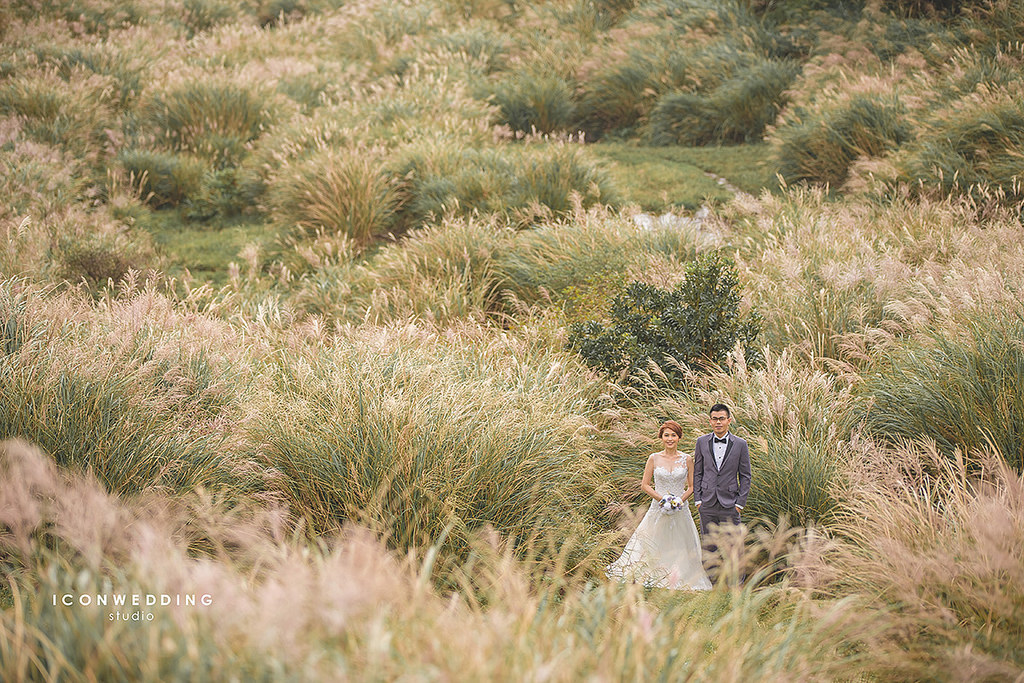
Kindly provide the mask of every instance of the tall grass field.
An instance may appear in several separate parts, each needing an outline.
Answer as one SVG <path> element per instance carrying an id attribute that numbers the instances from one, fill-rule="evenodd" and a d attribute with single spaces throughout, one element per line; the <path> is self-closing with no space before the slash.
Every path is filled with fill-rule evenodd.
<path id="1" fill-rule="evenodd" d="M 1024 6 L 1017 0 L 786 0 L 390 0 L 16 0 L 0 10 L 0 681 L 1024 681 Z M 713 531 L 706 561 L 720 578 L 711 592 L 670 591 L 610 580 L 605 574 L 649 505 L 639 481 L 663 420 L 682 424 L 681 451 L 709 431 L 707 408 L 720 401 L 732 407 L 732 431 L 749 442 L 753 479 L 741 527 Z"/>

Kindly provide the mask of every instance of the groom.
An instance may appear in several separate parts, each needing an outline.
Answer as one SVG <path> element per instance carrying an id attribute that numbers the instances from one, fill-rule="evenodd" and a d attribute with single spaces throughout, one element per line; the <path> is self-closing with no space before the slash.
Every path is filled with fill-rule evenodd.
<path id="1" fill-rule="evenodd" d="M 722 524 L 740 524 L 740 512 L 746 504 L 751 482 L 751 473 L 748 446 L 745 440 L 728 432 L 732 416 L 727 405 L 717 403 L 709 409 L 710 424 L 713 432 L 697 438 L 695 447 L 693 481 L 695 503 L 699 514 L 702 538 L 706 539 L 711 527 Z M 712 552 L 716 547 L 705 545 Z"/>

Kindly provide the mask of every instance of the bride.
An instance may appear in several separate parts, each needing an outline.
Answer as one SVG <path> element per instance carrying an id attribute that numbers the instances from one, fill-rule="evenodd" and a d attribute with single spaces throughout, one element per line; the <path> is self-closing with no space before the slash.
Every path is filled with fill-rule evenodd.
<path id="1" fill-rule="evenodd" d="M 694 521 L 687 502 L 693 491 L 693 456 L 679 454 L 677 447 L 683 429 L 677 422 L 670 420 L 662 424 L 658 436 L 664 446 L 664 451 L 649 455 L 640 487 L 653 499 L 647 512 L 627 544 L 621 556 L 607 567 L 607 576 L 625 581 L 640 582 L 650 587 L 690 590 L 711 590 L 711 583 L 702 566 L 700 543 Z M 681 499 L 682 504 L 675 510 L 665 510 L 671 500 L 660 501 L 671 494 Z"/>

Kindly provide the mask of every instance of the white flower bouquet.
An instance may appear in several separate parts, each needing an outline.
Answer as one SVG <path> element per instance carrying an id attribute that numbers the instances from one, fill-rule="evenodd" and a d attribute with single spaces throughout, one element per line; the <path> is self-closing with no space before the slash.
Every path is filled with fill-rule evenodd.
<path id="1" fill-rule="evenodd" d="M 673 514 L 684 507 L 684 502 L 680 497 L 673 494 L 667 494 L 662 497 L 659 505 L 663 512 L 667 514 Z"/>

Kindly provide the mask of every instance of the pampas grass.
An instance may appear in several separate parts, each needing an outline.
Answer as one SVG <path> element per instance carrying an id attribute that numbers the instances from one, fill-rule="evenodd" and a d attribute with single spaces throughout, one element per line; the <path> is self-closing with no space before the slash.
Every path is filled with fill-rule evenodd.
<path id="1" fill-rule="evenodd" d="M 938 452 L 933 441 L 882 449 L 861 441 L 851 469 L 853 487 L 840 524 L 842 540 L 819 566 L 821 589 L 833 594 L 859 593 L 867 599 L 866 606 L 888 616 L 887 640 L 898 656 L 880 659 L 872 668 L 882 677 L 1015 680 L 1024 670 L 1019 643 L 1024 632 L 1021 573 L 1024 544 L 1024 482 L 993 449 L 973 453 L 971 457 L 982 466 L 978 476 L 970 475 L 960 451 L 952 458 Z"/>
<path id="2" fill-rule="evenodd" d="M 986 4 L 945 20 L 895 21 L 875 5 L 834 11 L 730 2 L 349 2 L 293 0 L 251 3 L 78 0 L 4 9 L 0 79 L 0 432 L 0 677 L 5 680 L 336 679 L 548 680 L 693 678 L 735 680 L 1014 679 L 1020 675 L 1019 341 L 1024 264 L 1016 167 L 1020 47 L 1005 42 L 1020 22 L 1012 3 Z M 707 430 L 706 407 L 719 399 L 733 406 L 736 432 L 750 441 L 755 477 L 743 527 L 716 537 L 724 581 L 708 594 L 677 594 L 608 582 L 604 575 L 647 503 L 637 485 L 661 419 L 679 419 L 688 442 Z M 709 247 L 733 257 L 747 308 L 764 317 L 763 365 L 734 352 L 721 370 L 666 387 L 667 367 L 645 367 L 641 391 L 593 375 L 565 346 L 567 322 L 601 308 L 624 281 L 668 288 Z M 654 128 L 668 94 L 684 94 L 717 115 L 677 118 L 712 142 L 770 138 L 785 178 L 778 192 L 718 201 L 703 211 L 650 221 L 627 209 L 586 144 L 601 136 L 633 138 Z M 222 289 L 194 277 L 200 264 L 167 262 L 158 251 L 186 221 L 236 230 L 254 243 L 226 256 Z M 95 606 L 55 604 L 54 594 L 211 592 L 211 606 L 158 606 L 151 622 L 116 623 Z M 711 147 L 692 157 L 705 169 L 723 169 Z M 525 132 L 533 129 L 588 133 L 565 141 Z"/>
<path id="3" fill-rule="evenodd" d="M 546 676 L 562 682 L 600 674 L 631 678 L 663 675 L 755 677 L 770 680 L 830 678 L 859 664 L 859 657 L 843 650 L 841 642 L 864 627 L 841 603 L 821 610 L 786 586 L 678 597 L 646 593 L 636 586 L 593 585 L 585 569 L 571 567 L 561 553 L 549 564 L 532 566 L 516 559 L 504 542 L 492 533 L 476 536 L 469 559 L 449 569 L 452 588 L 444 595 L 431 586 L 432 555 L 396 557 L 367 533 L 351 527 L 320 552 L 299 551 L 280 516 L 249 510 L 233 513 L 228 525 L 217 502 L 195 497 L 184 503 L 150 499 L 129 505 L 103 495 L 92 482 L 55 473 L 43 455 L 21 443 L 5 442 L 0 450 L 2 495 L 3 524 L 15 534 L 4 537 L 6 547 L 20 547 L 20 566 L 33 569 L 34 581 L 22 573 L 12 585 L 12 603 L 1 619 L 0 669 L 6 678 L 33 680 L 55 673 L 67 680 L 155 677 L 245 675 L 256 679 L 406 676 L 431 671 L 443 676 L 495 679 Z M 138 591 L 143 594 L 206 594 L 210 604 L 146 608 L 154 620 L 125 626 L 107 618 L 108 610 L 74 601 L 81 596 Z M 185 539 L 200 536 L 212 543 L 218 562 L 189 555 Z M 82 552 L 70 566 L 32 538 L 44 539 Z M 768 535 L 758 544 L 762 551 L 775 552 L 786 547 L 787 535 Z M 71 595 L 73 606 L 63 606 L 63 595 Z M 465 647 L 450 648 L 453 637 Z M 33 507 L 31 516 L 15 514 Z"/>

